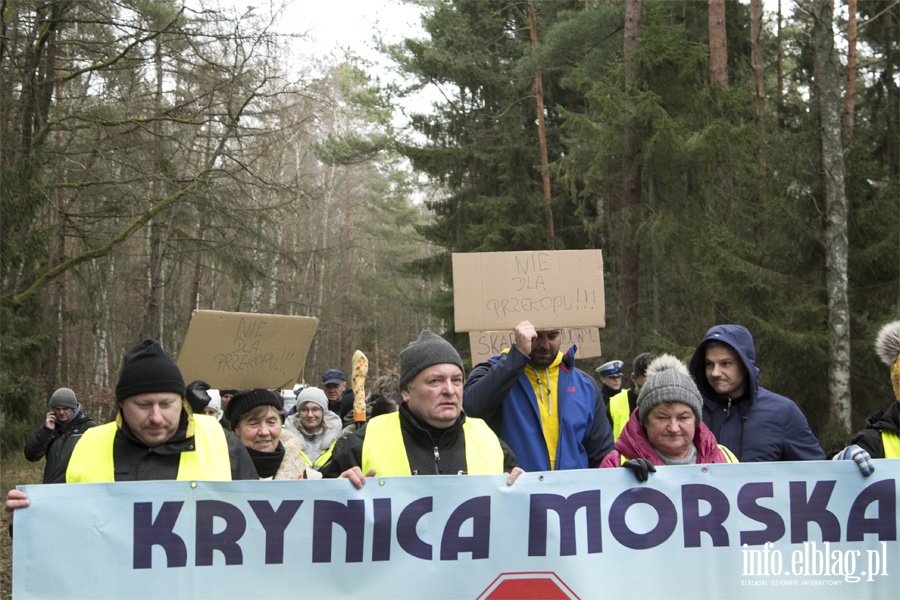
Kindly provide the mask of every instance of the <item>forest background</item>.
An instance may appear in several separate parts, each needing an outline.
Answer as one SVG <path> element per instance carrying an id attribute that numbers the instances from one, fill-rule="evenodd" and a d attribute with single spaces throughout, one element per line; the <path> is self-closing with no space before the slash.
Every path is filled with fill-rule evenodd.
<path id="1" fill-rule="evenodd" d="M 72 387 L 92 417 L 106 417 L 123 352 L 148 336 L 177 354 L 194 309 L 306 315 L 321 319 L 302 379 L 315 385 L 325 368 L 348 368 L 354 349 L 369 355 L 371 379 L 397 368 L 399 351 L 425 327 L 444 335 L 469 359 L 467 335 L 454 333 L 450 252 L 602 248 L 604 255 L 608 324 L 601 332 L 603 358 L 581 361 L 583 369 L 650 350 L 688 358 L 707 328 L 721 322 L 741 323 L 754 333 L 762 385 L 797 400 L 827 452 L 841 448 L 869 413 L 892 402 L 888 373 L 871 349 L 876 330 L 900 314 L 900 73 L 900 3 L 896 0 L 707 1 L 615 0 L 420 0 L 424 35 L 379 46 L 398 77 L 384 78 L 359 56 L 299 64 L 284 29 L 284 7 L 157 0 L 1 1 L 0 48 L 0 452 L 16 454 L 43 419 L 47 396 L 56 387 Z M 427 88 L 435 101 L 427 110 L 411 110 L 405 99 Z"/>

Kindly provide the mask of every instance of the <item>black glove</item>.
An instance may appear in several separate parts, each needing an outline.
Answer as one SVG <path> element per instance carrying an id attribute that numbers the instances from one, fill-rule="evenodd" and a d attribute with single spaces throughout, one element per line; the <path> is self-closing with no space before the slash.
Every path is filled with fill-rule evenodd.
<path id="1" fill-rule="evenodd" d="M 647 459 L 643 458 L 637 458 L 633 459 L 630 459 L 623 463 L 622 466 L 632 471 L 639 483 L 648 481 L 650 472 L 656 472 L 655 466 Z"/>
<path id="2" fill-rule="evenodd" d="M 204 409 L 210 401 L 212 397 L 206 392 L 211 388 L 208 383 L 199 380 L 193 382 L 186 387 L 186 399 L 191 407 L 194 414 L 203 413 Z"/>

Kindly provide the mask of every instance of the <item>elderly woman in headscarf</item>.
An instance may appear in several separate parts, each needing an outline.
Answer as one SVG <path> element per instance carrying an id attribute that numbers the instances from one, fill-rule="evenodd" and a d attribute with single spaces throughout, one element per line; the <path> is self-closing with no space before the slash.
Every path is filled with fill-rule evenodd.
<path id="1" fill-rule="evenodd" d="M 300 441 L 292 434 L 283 429 L 283 402 L 277 394 L 265 389 L 254 389 L 239 392 L 232 397 L 225 408 L 225 416 L 232 424 L 234 434 L 245 444 L 261 480 L 319 479 L 322 475 L 311 468 L 310 463 L 305 459 Z"/>
<path id="2" fill-rule="evenodd" d="M 702 421 L 702 398 L 696 385 L 682 362 L 670 355 L 663 355 L 652 361 L 647 370 L 647 379 L 638 396 L 637 407 L 632 413 L 612 451 L 601 462 L 600 468 L 624 466 L 632 471 L 639 481 L 647 481 L 650 472 L 655 472 L 655 466 L 709 463 L 732 463 L 738 461 L 728 449 L 718 444 L 713 434 Z"/>
<path id="3" fill-rule="evenodd" d="M 285 426 L 286 430 L 294 434 L 300 439 L 305 456 L 314 464 L 319 458 L 341 434 L 342 426 L 340 417 L 332 411 L 328 410 L 328 399 L 323 389 L 316 387 L 307 387 L 300 392 L 297 398 L 297 413 L 288 417 Z"/>

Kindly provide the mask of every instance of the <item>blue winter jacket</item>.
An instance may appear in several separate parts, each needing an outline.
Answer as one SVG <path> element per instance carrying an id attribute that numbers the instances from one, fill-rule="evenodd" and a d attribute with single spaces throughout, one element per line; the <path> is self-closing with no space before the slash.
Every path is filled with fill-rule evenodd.
<path id="1" fill-rule="evenodd" d="M 703 421 L 713 433 L 718 442 L 731 450 L 741 462 L 758 462 L 804 460 L 825 460 L 825 455 L 798 406 L 791 400 L 759 386 L 758 381 L 759 370 L 755 363 L 755 351 L 752 335 L 745 327 L 737 325 L 718 325 L 709 329 L 694 354 L 690 364 L 690 371 L 703 397 Z M 718 395 L 709 383 L 705 371 L 705 347 L 712 341 L 721 342 L 733 348 L 747 371 L 747 391 L 742 398 L 732 399 Z"/>
<path id="2" fill-rule="evenodd" d="M 520 466 L 527 471 L 550 471 L 549 455 L 541 426 L 540 413 L 535 392 L 525 372 L 529 359 L 514 346 L 508 353 L 494 357 L 476 366 L 469 375 L 464 388 L 463 405 L 466 414 L 485 419 L 503 441 L 507 443 L 518 458 Z M 598 467 L 604 456 L 614 448 L 611 429 L 598 385 L 589 375 L 575 368 L 574 361 L 575 345 L 565 355 L 559 367 L 559 383 L 557 391 L 557 408 L 559 419 L 559 435 L 555 468 L 559 470 Z"/>

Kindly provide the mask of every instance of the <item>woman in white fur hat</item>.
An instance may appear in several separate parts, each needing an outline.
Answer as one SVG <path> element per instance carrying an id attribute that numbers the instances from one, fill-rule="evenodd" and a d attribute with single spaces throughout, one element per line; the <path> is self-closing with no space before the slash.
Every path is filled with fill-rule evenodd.
<path id="1" fill-rule="evenodd" d="M 867 417 L 866 427 L 854 436 L 851 444 L 834 456 L 834 460 L 855 460 L 862 474 L 867 477 L 875 471 L 872 458 L 900 458 L 900 319 L 882 327 L 876 337 L 875 346 L 876 353 L 890 369 L 890 374 L 895 400 L 887 409 L 875 412 Z"/>

